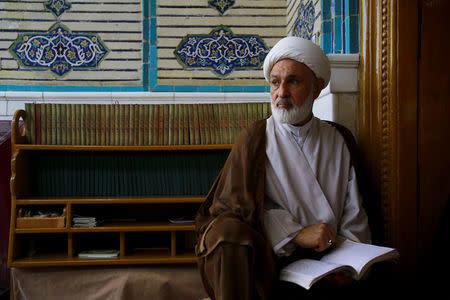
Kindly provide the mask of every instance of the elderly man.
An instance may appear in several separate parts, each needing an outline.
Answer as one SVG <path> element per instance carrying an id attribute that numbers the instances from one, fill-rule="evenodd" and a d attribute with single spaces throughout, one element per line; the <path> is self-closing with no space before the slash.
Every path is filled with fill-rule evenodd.
<path id="1" fill-rule="evenodd" d="M 291 258 L 321 252 L 332 246 L 338 236 L 361 242 L 370 242 L 370 233 L 366 215 L 362 207 L 351 156 L 343 135 L 333 126 L 313 116 L 312 111 L 313 102 L 330 80 L 330 68 L 328 58 L 320 48 L 308 40 L 295 37 L 288 37 L 279 41 L 268 54 L 264 63 L 264 76 L 269 83 L 272 102 L 272 116 L 266 120 L 259 120 L 240 134 L 225 165 L 211 189 L 196 218 L 198 241 L 196 247 L 199 268 L 205 289 L 212 299 L 270 299 L 274 294 L 280 265 Z"/>

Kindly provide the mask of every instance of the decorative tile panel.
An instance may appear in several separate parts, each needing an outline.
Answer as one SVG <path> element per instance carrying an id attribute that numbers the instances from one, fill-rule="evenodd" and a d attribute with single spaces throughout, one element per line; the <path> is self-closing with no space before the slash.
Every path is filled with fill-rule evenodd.
<path id="1" fill-rule="evenodd" d="M 67 1 L 63 0 L 49 0 L 48 2 L 44 3 L 44 5 L 47 11 L 51 12 L 57 17 L 58 17 L 65 12 L 65 11 L 70 9 L 71 7 L 71 3 Z"/>
<path id="2" fill-rule="evenodd" d="M 235 0 L 208 0 L 209 6 L 210 6 L 216 9 L 222 16 L 226 10 L 227 11 L 231 6 L 232 6 L 235 4 Z"/>
<path id="3" fill-rule="evenodd" d="M 225 76 L 236 69 L 260 69 L 265 57 L 269 50 L 264 41 L 257 36 L 248 35 L 234 35 L 230 29 L 224 26 L 219 26 L 206 35 L 188 35 L 183 39 L 175 50 L 174 53 L 180 63 L 187 69 L 209 69 L 221 76 Z"/>
<path id="4" fill-rule="evenodd" d="M 48 69 L 57 75 L 62 76 L 73 69 L 79 70 L 96 68 L 109 52 L 109 50 L 104 44 L 97 34 L 91 33 L 72 34 L 68 28 L 60 23 L 57 23 L 49 29 L 48 33 L 43 33 L 33 32 L 20 34 L 16 40 L 9 49 L 10 52 L 19 63 L 21 65 L 26 68 L 31 68 Z"/>
<path id="5" fill-rule="evenodd" d="M 312 0 L 306 5 L 302 2 L 300 5 L 298 13 L 298 18 L 293 30 L 294 35 L 300 37 L 307 39 L 311 39 L 313 34 L 315 19 L 315 8 Z"/>

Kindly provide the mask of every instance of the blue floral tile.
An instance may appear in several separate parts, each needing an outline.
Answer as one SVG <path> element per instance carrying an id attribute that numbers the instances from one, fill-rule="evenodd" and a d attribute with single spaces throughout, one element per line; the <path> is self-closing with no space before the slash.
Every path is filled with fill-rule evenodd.
<path id="1" fill-rule="evenodd" d="M 72 4 L 64 0 L 49 0 L 48 2 L 44 3 L 44 5 L 47 11 L 51 12 L 57 17 L 58 17 L 66 11 L 70 9 Z"/>
<path id="2" fill-rule="evenodd" d="M 230 29 L 224 26 L 219 26 L 206 35 L 187 35 L 180 43 L 175 50 L 174 53 L 181 65 L 188 69 L 209 69 L 221 76 L 225 76 L 237 69 L 260 69 L 263 62 L 269 50 L 265 43 L 259 36 L 245 35 L 234 35 Z"/>
<path id="3" fill-rule="evenodd" d="M 294 27 L 293 32 L 294 35 L 300 37 L 310 40 L 313 34 L 315 19 L 315 9 L 312 1 L 311 1 L 305 6 L 303 2 L 300 5 L 298 14 L 298 18 Z"/>
<path id="4" fill-rule="evenodd" d="M 9 51 L 22 67 L 33 69 L 47 69 L 60 76 L 62 76 L 74 69 L 79 70 L 97 68 L 101 62 L 110 51 L 105 45 L 97 34 L 91 33 L 72 34 L 68 28 L 60 23 L 57 23 L 51 27 L 47 33 L 36 32 L 24 33 L 20 34 L 14 43 L 10 46 Z"/>
<path id="5" fill-rule="evenodd" d="M 209 6 L 210 6 L 214 8 L 218 11 L 219 11 L 222 16 L 226 10 L 227 11 L 231 6 L 232 6 L 235 4 L 235 0 L 208 0 Z"/>

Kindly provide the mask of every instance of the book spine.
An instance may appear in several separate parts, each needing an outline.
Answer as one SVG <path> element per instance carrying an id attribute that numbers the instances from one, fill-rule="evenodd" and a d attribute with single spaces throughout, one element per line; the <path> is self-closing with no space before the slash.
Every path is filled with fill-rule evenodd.
<path id="1" fill-rule="evenodd" d="M 72 109 L 73 105 L 71 104 L 67 104 L 66 107 L 66 144 L 68 145 L 72 145 L 72 135 L 73 131 L 72 116 Z"/>
<path id="2" fill-rule="evenodd" d="M 223 131 L 224 125 L 224 114 L 223 103 L 218 103 L 217 105 L 216 103 L 217 109 L 217 113 L 218 131 L 218 144 L 225 144 L 226 142 L 224 138 L 224 129 Z"/>
<path id="3" fill-rule="evenodd" d="M 193 104 L 193 109 L 194 127 L 194 133 L 195 135 L 194 140 L 194 144 L 197 145 L 201 144 L 200 122 L 199 109 L 199 104 Z"/>
<path id="4" fill-rule="evenodd" d="M 189 124 L 189 112 L 188 105 L 186 104 L 182 104 L 183 110 L 183 117 L 184 127 L 183 132 L 184 130 L 183 139 L 183 144 L 185 145 L 189 145 L 190 143 Z"/>
<path id="5" fill-rule="evenodd" d="M 128 133 L 128 140 L 126 144 L 129 145 L 135 145 L 136 143 L 135 137 L 136 133 L 135 121 L 136 119 L 136 105 L 132 104 L 131 105 L 127 105 L 128 109 L 128 124 L 129 128 Z"/>
<path id="6" fill-rule="evenodd" d="M 55 118 L 56 122 L 56 143 L 57 145 L 61 145 L 62 143 L 62 121 L 61 119 L 62 115 L 61 108 L 61 104 L 55 104 L 56 110 Z"/>
<path id="7" fill-rule="evenodd" d="M 111 117 L 112 105 L 103 105 L 103 106 L 105 113 L 105 145 L 112 145 L 111 142 Z"/>
<path id="8" fill-rule="evenodd" d="M 159 103 L 158 108 L 158 145 L 164 145 L 164 122 L 164 105 Z"/>
<path id="9" fill-rule="evenodd" d="M 106 126 L 106 113 L 107 105 L 104 105 L 98 104 L 96 105 L 99 117 L 98 120 L 98 124 L 97 131 L 97 135 L 99 135 L 99 144 L 103 146 L 107 145 L 106 142 L 106 131 L 107 133 Z"/>
<path id="10" fill-rule="evenodd" d="M 174 108 L 173 125 L 173 145 L 178 145 L 180 144 L 179 139 L 180 122 L 179 121 L 179 106 L 178 104 L 174 104 Z"/>
<path id="11" fill-rule="evenodd" d="M 123 122 L 124 126 L 123 130 L 124 134 L 124 138 L 122 146 L 123 145 L 130 145 L 130 140 L 131 140 L 133 125 L 132 127 L 131 114 L 131 105 L 123 105 L 125 111 L 124 114 L 124 118 Z"/>
<path id="12" fill-rule="evenodd" d="M 92 107 L 94 117 L 93 120 L 93 128 L 92 132 L 93 138 L 92 136 L 93 141 L 93 145 L 100 145 L 100 138 L 101 140 L 100 133 L 100 112 L 99 105 L 97 104 L 93 104 Z"/>
<path id="13" fill-rule="evenodd" d="M 143 113 L 143 117 L 141 121 L 139 122 L 142 122 L 143 129 L 142 130 L 142 144 L 145 145 L 149 145 L 149 136 L 150 128 L 149 126 L 151 121 L 150 117 L 149 108 L 150 110 L 150 105 L 142 105 L 141 110 L 142 108 Z"/>
<path id="14" fill-rule="evenodd" d="M 145 130 L 144 128 L 144 124 L 146 124 L 145 113 L 145 106 L 143 105 L 138 105 L 137 108 L 138 113 L 138 117 L 136 121 L 137 123 L 137 127 L 139 128 L 138 132 L 137 143 L 139 145 L 144 145 L 144 134 Z"/>
<path id="15" fill-rule="evenodd" d="M 160 105 L 153 105 L 153 109 L 152 118 L 153 122 L 152 139 L 152 145 L 158 145 L 159 143 L 159 128 L 160 120 L 159 122 L 160 114 Z"/>
<path id="16" fill-rule="evenodd" d="M 207 110 L 206 117 L 206 122 L 208 131 L 207 138 L 207 144 L 214 144 L 215 142 L 214 122 L 214 120 L 213 109 L 212 104 L 205 104 L 206 112 Z"/>
<path id="17" fill-rule="evenodd" d="M 163 117 L 164 115 L 163 122 L 163 134 L 164 136 L 163 141 L 163 145 L 169 145 L 169 127 L 170 123 L 169 118 L 170 118 L 169 113 L 170 106 L 168 105 L 163 105 L 164 112 Z"/>
<path id="18" fill-rule="evenodd" d="M 46 132 L 47 128 L 46 109 L 47 104 L 41 104 L 40 107 L 40 122 L 41 124 L 40 128 L 41 144 L 45 145 L 46 143 L 47 145 L 47 137 Z"/>
<path id="19" fill-rule="evenodd" d="M 205 126 L 205 118 L 204 120 L 205 115 L 203 111 L 204 106 L 203 104 L 199 104 L 198 107 L 198 117 L 199 127 L 200 139 L 200 143 L 198 144 L 204 144 L 206 143 Z"/>
<path id="20" fill-rule="evenodd" d="M 51 117 L 52 111 L 52 104 L 46 104 L 46 124 L 45 129 L 46 143 L 47 145 L 51 145 L 52 143 L 51 133 L 52 121 Z"/>
<path id="21" fill-rule="evenodd" d="M 126 128 L 127 127 L 126 124 L 128 120 L 127 120 L 125 116 L 126 115 L 125 108 L 128 106 L 126 105 L 120 105 L 118 106 L 119 110 L 119 116 L 120 114 L 119 124 L 119 145 L 125 145 L 125 137 L 127 133 Z"/>
<path id="22" fill-rule="evenodd" d="M 213 126 L 214 136 L 214 140 L 211 141 L 211 143 L 216 144 L 220 144 L 220 135 L 219 112 L 219 105 L 217 104 L 211 104 L 212 113 L 213 119 Z"/>
<path id="23" fill-rule="evenodd" d="M 184 108 L 185 108 L 184 104 L 179 104 L 178 107 L 178 123 L 179 129 L 178 140 L 178 144 L 180 145 L 184 145 L 185 143 L 185 134 L 184 121 L 185 115 Z"/>
<path id="24" fill-rule="evenodd" d="M 50 133 L 51 139 L 51 143 L 52 145 L 56 145 L 57 143 L 57 111 L 56 104 L 51 104 L 51 116 L 50 114 L 51 122 L 51 135 Z"/>
<path id="25" fill-rule="evenodd" d="M 195 144 L 195 134 L 194 115 L 194 105 L 196 104 L 186 104 L 186 107 L 188 111 L 188 116 L 189 140 L 189 144 Z"/>
<path id="26" fill-rule="evenodd" d="M 174 104 L 169 104 L 165 106 L 168 106 L 168 117 L 164 119 L 167 120 L 168 123 L 166 124 L 168 137 L 165 143 L 165 145 L 174 145 L 174 130 L 175 132 L 174 123 Z"/>
<path id="27" fill-rule="evenodd" d="M 87 121 L 86 110 L 86 104 L 80 104 L 79 124 L 80 143 L 80 145 L 86 145 L 86 125 Z"/>
<path id="28" fill-rule="evenodd" d="M 153 133 L 154 127 L 154 117 L 155 105 L 147 105 L 148 109 L 148 135 L 147 139 L 148 141 L 148 145 L 154 145 L 154 139 L 153 141 L 154 135 L 154 131 Z"/>
<path id="29" fill-rule="evenodd" d="M 91 145 L 91 128 L 92 124 L 91 115 L 91 105 L 89 104 L 85 104 L 85 145 Z"/>
<path id="30" fill-rule="evenodd" d="M 36 144 L 41 144 L 41 104 L 36 104 L 36 109 L 35 107 L 36 112 L 35 117 L 35 124 Z"/>
<path id="31" fill-rule="evenodd" d="M 97 123 L 96 116 L 97 118 L 96 107 L 95 103 L 90 105 L 90 129 L 89 127 L 90 133 L 90 145 L 97 145 L 96 134 L 97 129 L 96 127 Z"/>
<path id="32" fill-rule="evenodd" d="M 271 113 L 270 108 L 270 103 L 263 103 L 263 118 L 265 119 L 269 117 L 270 117 Z"/>
<path id="33" fill-rule="evenodd" d="M 248 116 L 247 105 L 246 103 L 242 103 L 240 104 L 241 110 L 241 116 L 240 121 L 241 119 L 240 127 L 240 131 L 241 131 L 248 126 Z"/>
<path id="34" fill-rule="evenodd" d="M 65 104 L 61 104 L 61 115 L 60 119 L 61 127 L 60 125 L 61 131 L 61 142 L 63 145 L 67 145 L 67 135 L 68 131 L 67 112 L 67 106 L 69 106 Z"/>
<path id="35" fill-rule="evenodd" d="M 121 125 L 120 120 L 121 122 L 120 115 L 120 109 L 121 105 L 119 104 L 115 104 L 114 107 L 114 135 L 113 133 L 114 139 L 114 145 L 116 146 L 120 145 L 120 140 L 121 130 L 120 132 Z"/>
<path id="36" fill-rule="evenodd" d="M 230 132 L 229 125 L 230 127 L 229 110 L 230 104 L 225 104 L 224 102 L 223 107 L 223 121 L 224 125 L 223 126 L 223 130 L 222 134 L 224 141 L 224 143 L 229 144 L 231 139 L 230 138 Z"/>
<path id="37" fill-rule="evenodd" d="M 81 136 L 81 108 L 82 104 L 75 104 L 74 110 L 75 112 L 74 116 L 75 126 L 75 145 L 82 145 Z"/>

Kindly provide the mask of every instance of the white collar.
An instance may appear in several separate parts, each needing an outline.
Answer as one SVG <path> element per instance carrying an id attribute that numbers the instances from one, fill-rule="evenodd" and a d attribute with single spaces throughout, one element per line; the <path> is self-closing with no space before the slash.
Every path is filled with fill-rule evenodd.
<path id="1" fill-rule="evenodd" d="M 284 123 L 279 123 L 280 127 L 284 129 L 284 130 L 292 135 L 299 145 L 302 148 L 305 141 L 309 133 L 311 126 L 313 122 L 314 116 L 307 123 L 301 126 L 295 126 L 290 124 Z"/>

